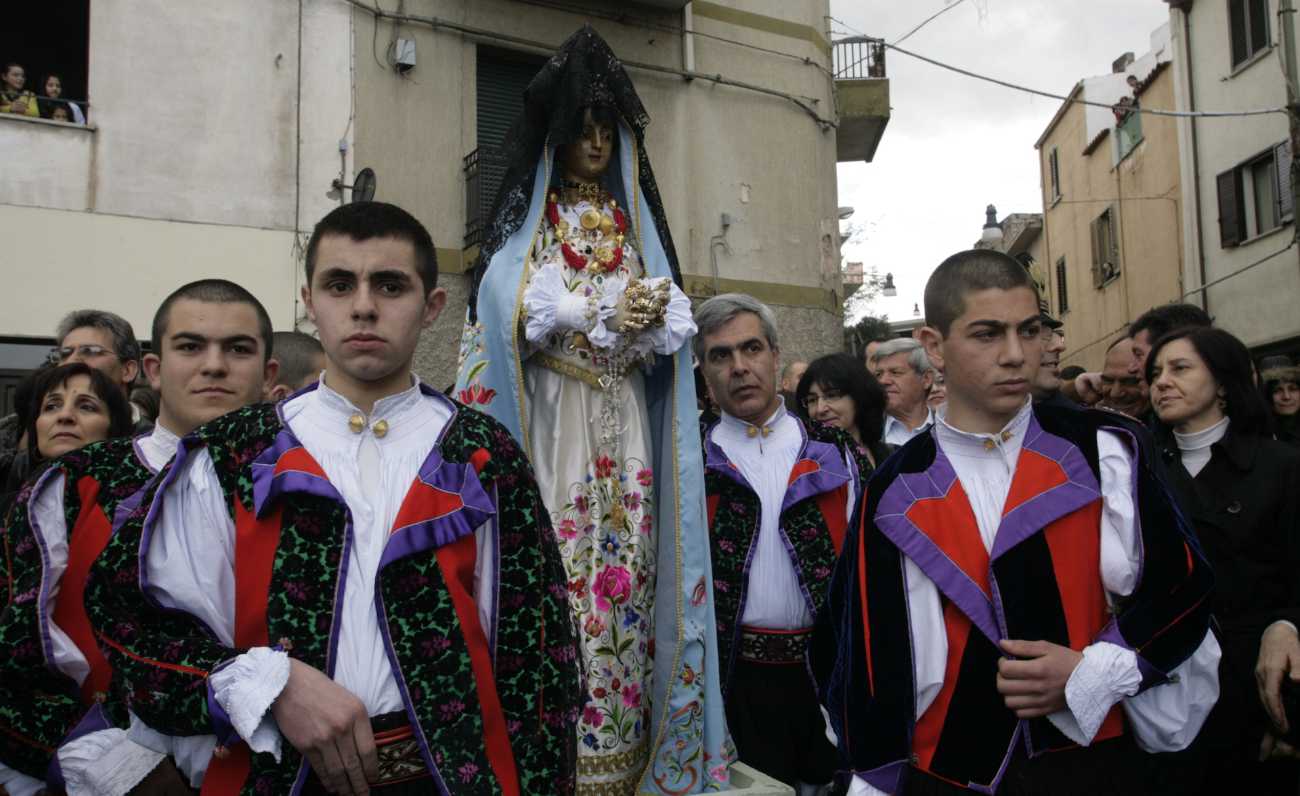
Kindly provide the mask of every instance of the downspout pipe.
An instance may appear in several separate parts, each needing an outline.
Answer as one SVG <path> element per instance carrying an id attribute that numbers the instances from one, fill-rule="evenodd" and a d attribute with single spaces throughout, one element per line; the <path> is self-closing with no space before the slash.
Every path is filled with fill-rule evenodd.
<path id="1" fill-rule="evenodd" d="M 1201 179 L 1197 125 L 1197 117 L 1189 118 L 1192 163 L 1193 169 L 1193 196 L 1195 208 L 1199 287 L 1204 287 L 1207 282 L 1207 272 L 1204 239 L 1204 216 L 1202 210 Z M 1189 4 L 1180 9 L 1183 23 L 1183 37 L 1186 56 L 1189 105 L 1188 111 L 1197 111 L 1194 76 Z M 1200 291 L 1202 308 L 1211 315 L 1208 289 Z"/>
<path id="2" fill-rule="evenodd" d="M 686 74 L 684 78 L 688 81 L 692 81 L 695 70 L 695 49 L 693 13 L 693 2 L 687 2 L 683 8 L 682 15 L 682 36 L 683 70 Z"/>

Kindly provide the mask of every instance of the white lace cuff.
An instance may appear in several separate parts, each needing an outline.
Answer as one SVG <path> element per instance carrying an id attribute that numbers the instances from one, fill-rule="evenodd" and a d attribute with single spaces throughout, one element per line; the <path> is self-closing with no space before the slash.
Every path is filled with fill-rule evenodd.
<path id="1" fill-rule="evenodd" d="M 596 296 L 594 322 L 587 334 L 590 342 L 598 348 L 612 348 L 619 340 L 619 333 L 606 326 L 606 321 L 616 314 L 620 298 L 626 290 L 628 280 L 617 276 L 607 276 L 601 288 L 601 292 Z"/>
<path id="2" fill-rule="evenodd" d="M 113 728 L 85 734 L 61 746 L 58 751 L 59 764 L 69 795 L 94 794 L 98 796 L 123 796 L 142 781 L 163 759 L 164 755 L 128 740 L 126 730 Z"/>
<path id="3" fill-rule="evenodd" d="M 211 674 L 209 686 L 219 705 L 229 716 L 230 724 L 254 753 L 271 753 L 279 761 L 281 737 L 269 710 L 287 683 L 291 664 L 286 653 L 265 647 L 256 647 L 237 657 L 228 664 Z"/>
<path id="4" fill-rule="evenodd" d="M 10 768 L 0 762 L 0 787 L 11 796 L 33 796 L 41 791 L 46 787 L 46 783 Z"/>
<path id="5" fill-rule="evenodd" d="M 664 324 L 646 332 L 654 352 L 663 355 L 675 354 L 697 330 L 693 317 L 690 299 L 684 294 L 682 290 L 665 277 L 646 280 L 652 285 L 665 281 L 670 283 L 670 297 Z"/>
<path id="6" fill-rule="evenodd" d="M 1083 649 L 1083 658 L 1072 673 L 1064 689 L 1068 709 L 1048 715 L 1049 720 L 1072 741 L 1084 746 L 1090 745 L 1110 709 L 1123 698 L 1135 695 L 1140 687 L 1142 678 L 1134 651 L 1108 642 L 1097 642 Z"/>
<path id="7" fill-rule="evenodd" d="M 602 323 L 616 312 L 618 291 L 606 289 L 595 295 L 570 291 L 559 266 L 554 264 L 546 264 L 533 275 L 523 297 L 526 319 L 524 332 L 527 341 L 543 346 L 549 333 L 565 330 L 575 330 L 600 336 L 608 333 Z"/>
<path id="8" fill-rule="evenodd" d="M 163 755 L 172 757 L 176 766 L 193 788 L 200 788 L 217 742 L 215 735 L 177 736 L 166 735 L 153 730 L 132 712 L 128 711 L 130 722 L 127 732 L 128 739 L 137 744 L 156 751 Z"/>

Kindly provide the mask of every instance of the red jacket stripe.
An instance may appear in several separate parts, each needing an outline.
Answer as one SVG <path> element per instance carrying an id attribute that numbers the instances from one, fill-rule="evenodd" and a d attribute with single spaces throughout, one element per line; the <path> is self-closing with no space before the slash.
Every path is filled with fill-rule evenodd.
<path id="1" fill-rule="evenodd" d="M 112 530 L 111 524 L 98 502 L 100 483 L 93 478 L 83 477 L 76 483 L 82 508 L 70 534 L 67 567 L 61 581 L 60 590 L 53 613 L 54 622 L 67 634 L 88 662 L 89 672 L 81 686 L 82 701 L 89 706 L 94 702 L 97 694 L 107 693 L 111 679 L 112 669 L 96 641 L 85 609 L 84 594 L 87 578 L 91 567 L 111 538 Z"/>

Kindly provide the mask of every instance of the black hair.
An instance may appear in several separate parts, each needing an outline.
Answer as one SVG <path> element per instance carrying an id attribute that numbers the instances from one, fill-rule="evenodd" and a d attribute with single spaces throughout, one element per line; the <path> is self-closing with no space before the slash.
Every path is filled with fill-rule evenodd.
<path id="1" fill-rule="evenodd" d="M 1060 378 L 1065 381 L 1072 381 L 1087 370 L 1084 367 L 1079 365 L 1070 365 L 1060 370 Z"/>
<path id="2" fill-rule="evenodd" d="M 814 384 L 823 390 L 834 390 L 844 393 L 852 399 L 855 411 L 855 424 L 860 435 L 863 445 L 870 446 L 879 441 L 883 435 L 884 416 L 886 401 L 884 390 L 873 376 L 869 373 L 861 359 L 845 353 L 834 353 L 817 358 L 809 364 L 796 389 L 796 399 L 798 415 L 807 422 L 811 420 L 804 402 Z"/>
<path id="3" fill-rule="evenodd" d="M 308 242 L 305 258 L 305 272 L 309 287 L 313 278 L 320 241 L 325 235 L 340 235 L 358 243 L 379 238 L 393 238 L 411 243 L 416 253 L 416 266 L 426 295 L 437 287 L 438 271 L 436 250 L 429 232 L 414 216 L 396 205 L 372 201 L 347 204 L 334 209 L 317 223 Z"/>
<path id="4" fill-rule="evenodd" d="M 316 338 L 302 332 L 276 332 L 273 336 L 277 361 L 280 365 L 276 382 L 295 388 L 308 377 L 318 375 L 319 371 L 316 367 L 316 357 L 324 355 L 323 345 Z"/>
<path id="5" fill-rule="evenodd" d="M 46 397 L 52 390 L 64 386 L 75 376 L 85 376 L 89 378 L 92 390 L 105 405 L 109 418 L 108 438 L 131 436 L 133 429 L 132 413 L 126 396 L 120 387 L 101 371 L 80 362 L 74 362 L 37 372 L 33 379 L 27 412 L 26 430 L 32 464 L 37 464 L 45 458 L 39 451 L 39 440 L 36 429 L 36 423 L 42 412 L 42 406 Z"/>
<path id="6" fill-rule="evenodd" d="M 1154 371 L 1160 351 L 1171 342 L 1185 338 L 1205 363 L 1218 386 L 1222 390 L 1225 403 L 1224 412 L 1230 419 L 1235 432 L 1251 434 L 1267 434 L 1270 429 L 1270 413 L 1255 385 L 1249 351 L 1239 339 L 1222 329 L 1200 326 L 1185 326 L 1165 334 L 1155 342 L 1147 359 L 1145 377 L 1148 384 L 1155 384 Z"/>
<path id="7" fill-rule="evenodd" d="M 1171 331 L 1183 327 L 1210 327 L 1213 323 L 1212 319 L 1202 308 L 1192 304 L 1182 303 L 1173 303 L 1151 308 L 1145 312 L 1128 326 L 1127 337 L 1134 338 L 1142 331 L 1146 331 L 1152 341 L 1159 339 Z"/>
<path id="8" fill-rule="evenodd" d="M 927 282 L 924 293 L 925 323 L 947 337 L 952 323 L 965 312 L 965 299 L 967 294 L 989 289 L 1009 291 L 1021 287 L 1029 289 L 1038 298 L 1037 288 L 1028 270 L 1014 258 L 1004 253 L 986 249 L 975 249 L 957 253 L 944 260 L 936 269 Z"/>
<path id="9" fill-rule="evenodd" d="M 186 299 L 207 303 L 230 304 L 248 304 L 255 310 L 258 320 L 258 337 L 262 340 L 264 361 L 271 359 L 273 344 L 272 324 L 267 311 L 251 292 L 239 285 L 224 279 L 203 279 L 183 285 L 165 298 L 155 314 L 151 330 L 151 347 L 154 354 L 161 358 L 163 354 L 163 345 L 168 326 L 171 307 L 179 300 Z"/>

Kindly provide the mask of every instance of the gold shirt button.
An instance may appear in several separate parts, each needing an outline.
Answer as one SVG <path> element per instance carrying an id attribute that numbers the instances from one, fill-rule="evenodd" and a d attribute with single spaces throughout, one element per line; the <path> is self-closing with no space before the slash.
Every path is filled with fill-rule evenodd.
<path id="1" fill-rule="evenodd" d="M 380 420 L 372 426 L 372 431 L 377 438 L 381 438 L 385 437 L 389 430 L 389 426 L 386 420 Z"/>
<path id="2" fill-rule="evenodd" d="M 354 433 L 359 434 L 365 429 L 365 417 L 358 413 L 351 416 L 348 421 L 348 428 Z"/>

